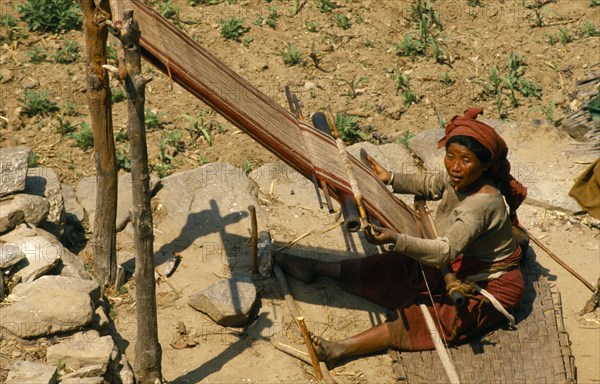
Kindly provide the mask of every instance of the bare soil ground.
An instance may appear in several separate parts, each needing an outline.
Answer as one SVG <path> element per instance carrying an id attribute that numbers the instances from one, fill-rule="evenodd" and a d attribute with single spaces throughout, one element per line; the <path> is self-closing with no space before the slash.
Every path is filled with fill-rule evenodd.
<path id="1" fill-rule="evenodd" d="M 298 13 L 291 15 L 295 1 L 272 0 L 222 1 L 215 5 L 190 6 L 187 1 L 174 0 L 170 4 L 179 10 L 172 20 L 180 22 L 185 31 L 222 61 L 283 106 L 287 106 L 283 89 L 287 83 L 299 97 L 306 115 L 329 106 L 336 112 L 356 116 L 363 139 L 379 142 L 409 139 L 411 133 L 439 126 L 439 117 L 445 121 L 472 105 L 484 106 L 487 117 L 521 121 L 535 119 L 555 121 L 581 102 L 574 99 L 575 81 L 586 77 L 590 69 L 600 61 L 600 37 L 584 33 L 586 22 L 600 30 L 600 8 L 595 0 L 519 1 L 495 1 L 439 0 L 434 3 L 441 27 L 431 27 L 436 43 L 448 52 L 436 63 L 430 45 L 423 56 L 399 56 L 397 43 L 419 26 L 410 18 L 415 1 L 386 0 L 374 1 L 338 0 L 332 12 L 321 12 L 315 0 L 300 1 Z M 84 45 L 82 31 L 53 34 L 30 33 L 14 8 L 25 0 L 2 0 L 0 13 L 13 15 L 18 21 L 16 28 L 0 27 L 0 75 L 0 146 L 28 145 L 37 154 L 37 165 L 56 168 L 63 182 L 70 183 L 95 173 L 93 149 L 82 149 L 71 136 L 60 132 L 67 121 L 78 129 L 81 122 L 89 122 L 85 91 L 84 58 L 67 65 L 54 62 L 56 51 L 72 40 Z M 276 159 L 247 136 L 146 63 L 143 70 L 154 77 L 147 89 L 147 107 L 158 119 L 157 127 L 148 130 L 149 156 L 155 172 L 162 175 L 199 166 L 206 162 L 223 161 L 248 170 Z M 283 360 L 279 352 L 260 342 L 238 341 L 236 334 L 210 329 L 217 342 L 232 348 L 225 355 L 210 357 L 211 349 L 203 348 L 202 355 L 213 370 L 210 375 L 182 376 L 191 382 L 200 377 L 215 382 L 259 381 L 265 372 L 252 372 L 253 359 L 271 359 L 273 372 L 268 382 L 309 382 L 310 374 L 294 361 Z M 589 296 L 587 290 L 542 255 L 540 261 L 554 277 L 563 294 L 567 329 L 570 333 L 581 382 L 599 382 L 600 332 L 579 323 L 576 314 Z M 585 227 L 571 227 L 562 219 L 540 219 L 542 212 L 528 213 L 550 246 L 569 255 L 569 261 L 593 283 L 598 277 L 598 232 Z M 352 363 L 338 371 L 347 382 L 393 382 L 388 357 L 379 355 Z M 518 74 L 528 84 L 530 97 L 516 91 L 514 104 L 508 88 L 498 94 L 490 91 L 492 66 L 497 65 L 500 78 L 509 73 L 509 55 L 518 54 L 523 64 Z M 29 117 L 22 113 L 25 89 L 48 92 L 48 98 L 59 106 L 61 111 Z M 118 151 L 123 155 L 121 164 L 126 165 L 127 146 L 117 132 L 123 131 L 127 120 L 125 101 L 113 104 L 114 126 Z M 219 19 L 242 19 L 249 30 L 236 41 L 223 39 Z M 164 369 L 167 379 L 181 378 L 184 367 L 193 366 L 184 353 L 169 356 Z M 219 360 L 233 357 L 243 343 L 254 344 L 244 352 L 243 365 L 217 373 L 227 364 Z M 302 61 L 297 65 L 285 65 L 282 55 L 289 43 L 299 51 Z M 351 315 L 334 323 L 341 337 L 348 334 L 355 318 Z M 183 114 L 204 122 L 208 135 L 199 137 Z M 47 59 L 34 64 L 27 53 L 35 49 L 47 51 Z M 283 241 L 305 232 L 305 228 L 288 228 Z M 531 151 L 547 151 L 553 148 L 538 148 L 532 136 Z M 539 97 L 531 96 L 537 83 L 542 88 Z M 76 107 L 78 114 L 68 115 L 68 103 Z M 409 80 L 409 87 L 398 83 L 400 75 Z M 317 305 L 306 317 L 323 312 Z M 155 1 L 153 7 L 165 9 L 165 2 Z M 412 90 L 414 102 L 405 103 Z M 18 39 L 9 38 L 10 33 L 18 33 Z M 351 26 L 344 30 L 344 17 Z M 111 83 L 116 94 L 120 85 Z M 376 369 L 365 376 L 362 370 Z M 370 323 L 365 318 L 357 327 Z M 198 347 L 186 353 L 198 353 Z"/>

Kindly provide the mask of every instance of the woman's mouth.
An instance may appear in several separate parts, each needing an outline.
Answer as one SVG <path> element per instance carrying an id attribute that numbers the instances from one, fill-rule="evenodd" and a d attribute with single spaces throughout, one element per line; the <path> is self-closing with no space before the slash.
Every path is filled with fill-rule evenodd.
<path id="1" fill-rule="evenodd" d="M 457 184 L 461 182 L 462 181 L 462 177 L 460 176 L 450 175 L 451 181 L 455 184 Z"/>

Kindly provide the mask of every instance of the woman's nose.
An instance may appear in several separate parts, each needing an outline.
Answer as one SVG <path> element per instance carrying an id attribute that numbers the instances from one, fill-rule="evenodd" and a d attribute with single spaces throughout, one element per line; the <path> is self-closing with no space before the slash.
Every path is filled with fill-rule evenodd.
<path id="1" fill-rule="evenodd" d="M 460 167 L 459 166 L 459 162 L 457 161 L 453 161 L 450 168 L 453 170 L 458 171 Z"/>

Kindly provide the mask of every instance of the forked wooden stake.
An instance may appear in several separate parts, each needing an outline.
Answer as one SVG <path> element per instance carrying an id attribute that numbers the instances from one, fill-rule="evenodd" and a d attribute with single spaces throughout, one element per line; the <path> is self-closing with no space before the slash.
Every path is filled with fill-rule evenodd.
<path id="1" fill-rule="evenodd" d="M 311 362 L 315 371 L 316 376 L 318 380 L 322 380 L 323 376 L 319 366 L 319 362 L 314 351 L 310 337 L 304 321 L 304 317 L 301 316 L 296 318 L 300 327 L 301 332 L 304 338 L 308 351 Z"/>

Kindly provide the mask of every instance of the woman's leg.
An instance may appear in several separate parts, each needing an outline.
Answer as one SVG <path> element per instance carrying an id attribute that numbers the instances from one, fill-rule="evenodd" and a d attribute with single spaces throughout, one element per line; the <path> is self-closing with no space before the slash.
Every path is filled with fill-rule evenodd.
<path id="1" fill-rule="evenodd" d="M 309 258 L 305 258 L 282 253 L 277 253 L 274 257 L 275 260 L 286 272 L 300 280 L 307 283 L 312 283 L 316 277 L 321 276 L 329 277 L 339 280 L 340 278 L 341 263 L 339 261 L 335 262 L 327 262 Z"/>
<path id="2" fill-rule="evenodd" d="M 338 342 L 332 342 L 311 334 L 314 349 L 319 360 L 325 362 L 328 368 L 333 368 L 338 360 L 348 357 L 363 355 L 388 349 L 391 345 L 391 336 L 387 324 L 380 324 L 365 331 L 359 334 Z"/>

